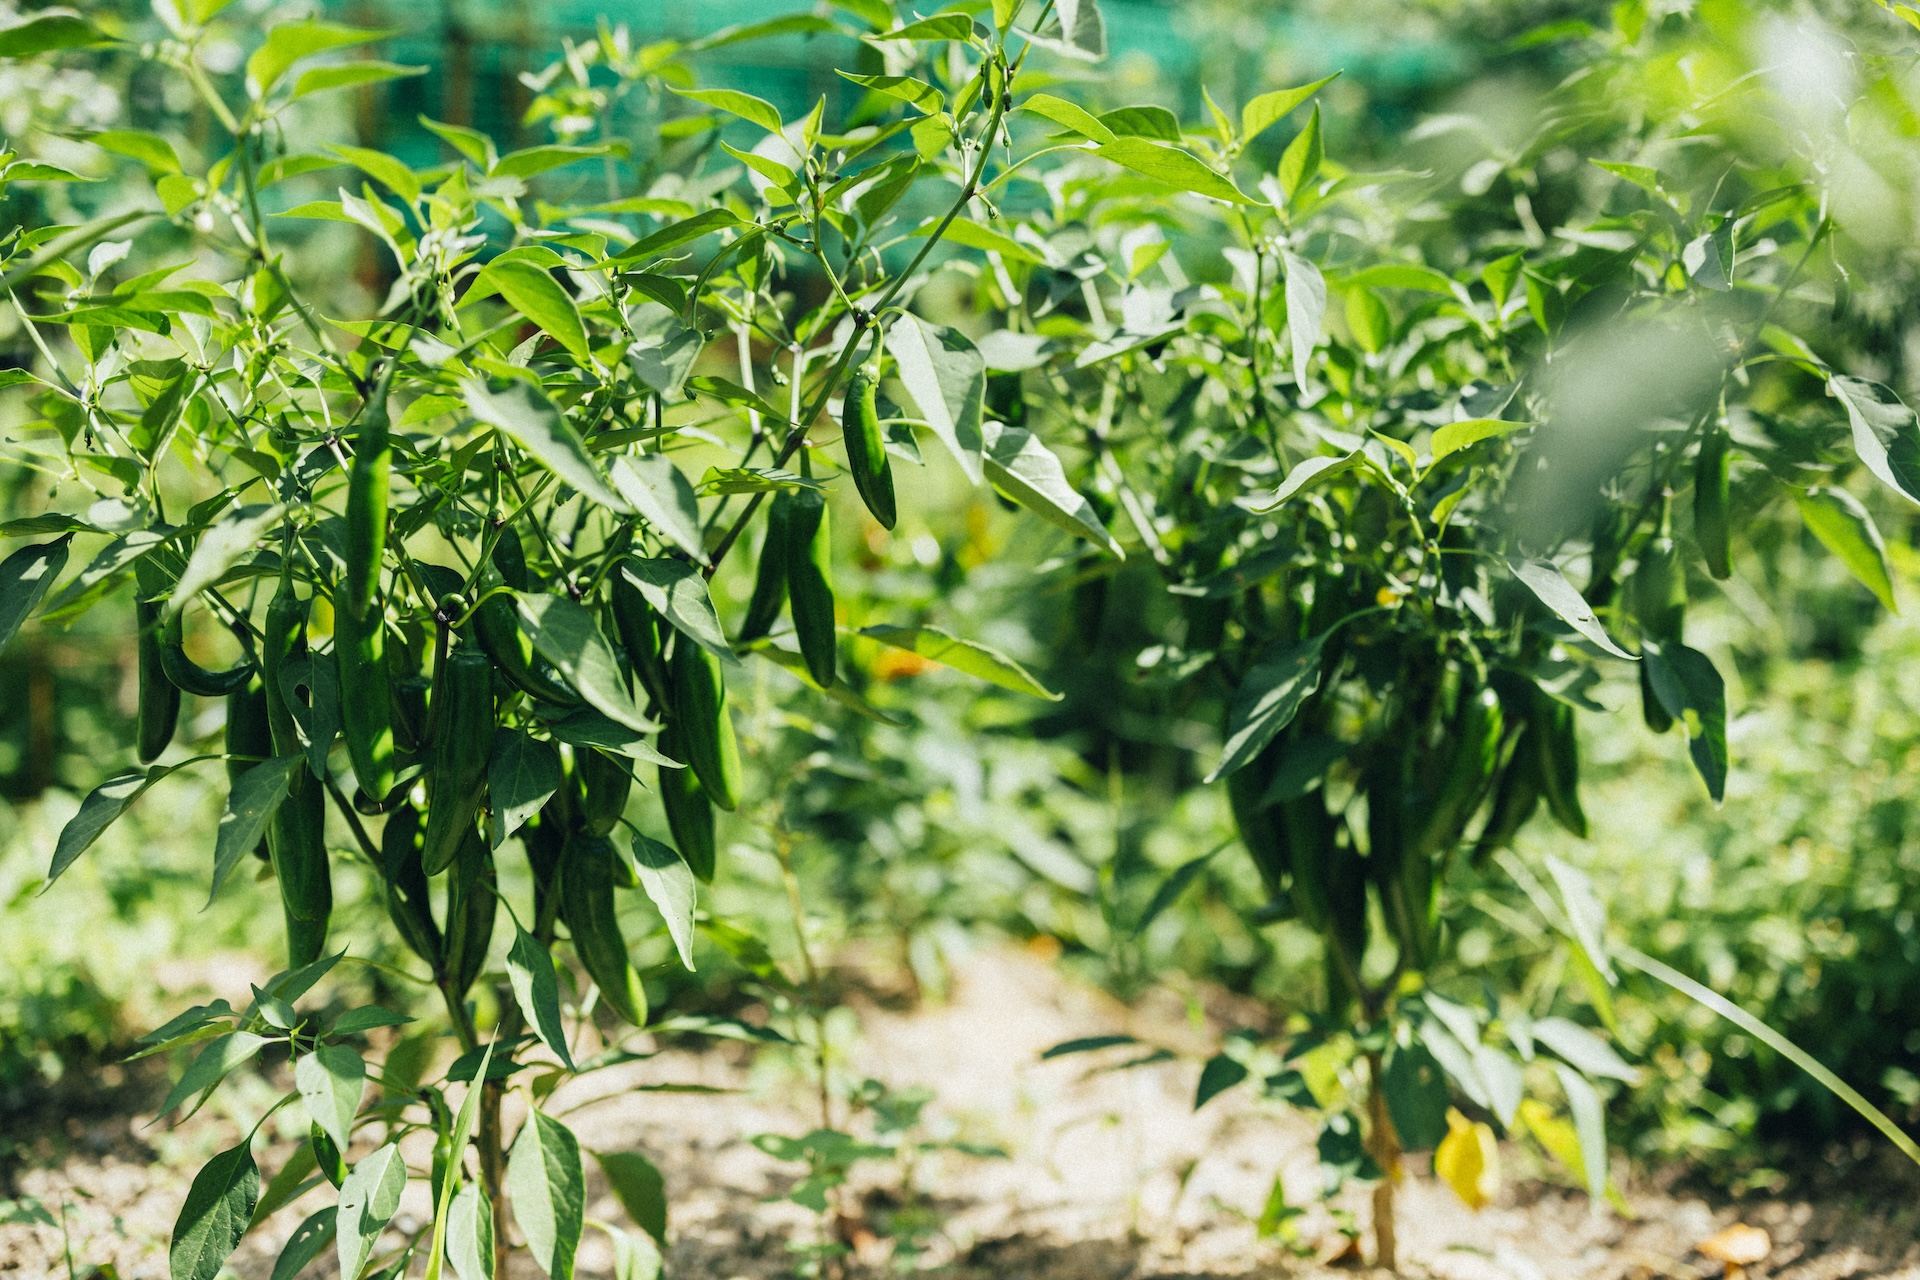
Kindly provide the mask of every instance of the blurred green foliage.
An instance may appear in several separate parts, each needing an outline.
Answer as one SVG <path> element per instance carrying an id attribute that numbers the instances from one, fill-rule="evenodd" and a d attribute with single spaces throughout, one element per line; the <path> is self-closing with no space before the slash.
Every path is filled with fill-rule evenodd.
<path id="1" fill-rule="evenodd" d="M 1191 785 L 1217 739 L 1217 723 L 1139 673 L 1138 657 L 1173 625 L 1151 575 L 1129 569 L 1093 592 L 1059 574 L 1033 586 L 1053 541 L 957 486 L 913 506 L 929 515 L 890 534 L 847 520 L 838 532 L 866 572 L 842 581 L 849 626 L 919 612 L 1029 662 L 1064 646 L 1071 658 L 1036 670 L 1066 701 L 1046 708 L 859 642 L 853 684 L 883 712 L 908 709 L 892 688 L 913 681 L 912 721 L 879 725 L 826 702 L 804 717 L 739 689 L 750 767 L 794 779 L 780 811 L 823 943 L 884 941 L 929 995 L 942 989 L 948 960 L 988 934 L 1058 941 L 1068 965 L 1126 995 L 1167 974 L 1193 975 L 1289 1008 L 1306 1003 L 1316 957 L 1304 930 L 1263 925 L 1259 883 L 1243 857 L 1218 858 L 1172 907 L 1137 927 L 1170 871 L 1232 837 L 1223 796 Z M 1724 991 L 1910 1121 L 1920 1117 L 1920 818 L 1910 784 L 1920 753 L 1920 639 L 1814 545 L 1796 521 L 1756 538 L 1722 604 L 1697 611 L 1708 649 L 1737 680 L 1729 799 L 1716 811 L 1683 761 L 1628 716 L 1587 718 L 1594 839 L 1582 846 L 1536 822 L 1520 847 L 1582 865 L 1603 885 L 1618 935 Z M 1328 95 L 1329 149 L 1356 167 L 1402 166 L 1430 175 L 1391 220 L 1352 228 L 1447 263 L 1487 237 L 1550 233 L 1619 195 L 1583 158 L 1643 145 L 1693 174 L 1762 167 L 1773 158 L 1731 118 L 1648 131 L 1700 79 L 1733 79 L 1782 38 L 1775 10 L 1824 27 L 1870 110 L 1850 152 L 1861 231 L 1805 304 L 1826 309 L 1829 358 L 1911 392 L 1914 274 L 1907 170 L 1917 108 L 1897 21 L 1862 6 L 1700 6 L 1377 2 L 1366 5 L 1177 5 L 1184 43 L 1163 65 L 1126 49 L 1094 91 L 1198 114 L 1197 66 L 1223 99 L 1349 67 Z M 154 1024 L 161 960 L 272 946 L 245 895 L 198 915 L 217 802 L 196 792 L 136 812 L 79 872 L 100 883 L 62 899 L 101 912 L 51 930 L 27 922 L 48 847 L 75 794 L 111 770 L 131 716 L 130 642 L 98 614 L 68 632 L 32 631 L 0 660 L 0 785 L 13 797 L 0 862 L 0 1092 L 47 1084 L 124 1046 L 128 1031 Z M 1749 1160 L 1845 1130 L 1850 1118 L 1792 1068 L 1674 994 L 1630 980 L 1618 1003 L 1624 1031 L 1651 1070 L 1613 1117 L 1647 1156 Z M 147 127 L 185 107 L 156 97 L 135 71 L 93 82 L 0 68 L 0 109 L 12 133 L 60 138 L 138 112 Z M 1508 937 L 1530 904 L 1493 872 L 1472 888 L 1491 927 L 1459 949 L 1546 1007 L 1585 998 L 1548 930 Z M 721 828 L 736 871 L 716 891 L 716 914 L 754 920 L 774 939 L 787 907 L 767 831 L 735 818 Z M 294 247 L 295 278 L 376 295 L 385 284 L 342 233 L 325 228 Z M 646 974 L 666 1006 L 708 1011 L 737 997 L 738 970 L 703 962 L 698 977 L 678 972 L 657 935 Z M 16 187 L 5 196 L 8 217 L 51 221 L 113 206 L 111 190 Z M 337 137 L 440 104 L 398 100 L 312 122 Z M 505 87 L 546 60 L 481 47 L 477 62 Z M 398 60 L 460 57 L 417 20 Z M 1869 500 L 1891 543 L 1907 543 L 1914 523 L 1879 496 Z M 1114 4 L 1153 31 L 1177 6 Z M 24 508 L 25 472 L 0 481 L 7 515 Z M 536 138 L 553 123 L 501 115 L 500 128 Z M 0 320 L 4 360 L 28 358 L 11 320 Z M 343 910 L 378 915 L 358 886 L 342 884 Z M 832 60 L 831 50 L 793 49 L 801 69 Z M 1625 683 L 1596 694 L 1611 707 L 1638 696 Z M 1898 586 L 1912 582 L 1913 558 L 1895 545 Z M 1749 429 L 1790 435 L 1787 417 Z M 722 575 L 715 594 L 747 591 Z"/>

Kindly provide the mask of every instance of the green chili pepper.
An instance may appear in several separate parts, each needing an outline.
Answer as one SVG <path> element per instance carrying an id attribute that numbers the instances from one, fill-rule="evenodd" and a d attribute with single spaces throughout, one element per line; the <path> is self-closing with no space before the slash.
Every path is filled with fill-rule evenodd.
<path id="1" fill-rule="evenodd" d="M 1541 793 L 1555 819 L 1569 832 L 1580 838 L 1587 837 L 1589 827 L 1578 796 L 1579 761 L 1574 708 L 1543 692 L 1535 692 L 1535 721 L 1539 729 L 1536 754 L 1540 770 Z"/>
<path id="2" fill-rule="evenodd" d="M 359 788 L 376 802 L 384 801 L 396 787 L 396 773 L 391 682 L 387 659 L 384 613 L 378 602 L 358 617 L 350 607 L 336 607 L 334 615 L 334 649 L 338 671 L 342 727 Z"/>
<path id="3" fill-rule="evenodd" d="M 403 803 L 391 814 L 382 833 L 383 886 L 388 914 L 407 945 L 434 970 L 436 978 L 442 976 L 444 959 L 442 939 L 432 913 L 429 887 L 419 855 L 423 839 L 419 812 L 411 803 Z"/>
<path id="4" fill-rule="evenodd" d="M 336 1189 L 340 1188 L 350 1170 L 342 1154 L 330 1136 L 316 1123 L 311 1123 L 309 1139 L 317 1167 L 331 1185 Z"/>
<path id="5" fill-rule="evenodd" d="M 567 924 L 575 950 L 584 968 L 599 988 L 604 1001 L 623 1019 L 636 1026 L 644 1026 L 648 1015 L 647 997 L 629 958 L 626 943 L 618 922 L 614 899 L 614 866 L 618 855 L 605 837 L 581 836 L 568 841 L 560 867 L 561 916 Z"/>
<path id="6" fill-rule="evenodd" d="M 699 880 L 711 883 L 716 867 L 716 847 L 712 804 L 692 768 L 670 768 L 662 766 L 659 770 L 658 784 L 670 831 L 681 855 Z M 659 737 L 659 750 L 670 758 L 685 762 L 688 756 L 678 727 L 670 720 Z"/>
<path id="7" fill-rule="evenodd" d="M 847 387 L 843 415 L 843 442 L 850 470 L 861 498 L 877 522 L 887 529 L 894 529 L 897 519 L 897 508 L 890 463 L 878 417 L 875 384 L 863 371 L 856 371 Z"/>
<path id="8" fill-rule="evenodd" d="M 187 656 L 183 647 L 183 614 L 177 612 L 172 620 L 163 624 L 159 657 L 165 677 L 182 692 L 205 698 L 227 697 L 246 686 L 255 674 L 255 663 L 245 659 L 224 671 L 212 671 L 200 666 Z"/>
<path id="9" fill-rule="evenodd" d="M 730 812 L 737 806 L 741 782 L 741 765 L 733 726 L 727 709 L 723 675 L 717 657 L 682 636 L 676 640 L 670 667 L 672 720 L 679 728 L 679 743 L 687 753 L 685 759 L 712 803 Z"/>
<path id="10" fill-rule="evenodd" d="M 448 882 L 445 916 L 445 976 L 448 989 L 456 1000 L 463 996 L 484 969 L 491 941 L 497 907 L 496 876 L 491 850 L 477 828 L 469 827 L 459 841 Z"/>
<path id="11" fill-rule="evenodd" d="M 293 770 L 287 795 L 270 820 L 267 832 L 271 862 L 278 878 L 287 926 L 290 965 L 313 963 L 322 953 L 333 898 L 325 839 L 325 787 L 307 768 Z M 284 701 L 282 674 L 289 662 L 305 652 L 309 603 L 295 595 L 290 579 L 283 579 L 268 608 L 261 655 L 269 724 L 276 756 L 305 754 L 292 713 Z"/>
<path id="12" fill-rule="evenodd" d="M 145 557 L 136 563 L 136 590 L 135 613 L 137 632 L 138 686 L 138 718 L 137 751 L 141 763 L 151 762 L 165 750 L 176 731 L 182 691 L 166 675 L 163 655 L 164 629 L 161 619 L 162 607 L 157 598 L 164 595 L 168 584 L 158 567 Z"/>
<path id="13" fill-rule="evenodd" d="M 793 499 L 789 491 L 781 490 L 769 503 L 765 534 L 756 571 L 755 585 L 737 636 L 737 642 L 744 644 L 766 635 L 777 621 L 788 594 L 787 547 L 791 539 Z"/>
<path id="14" fill-rule="evenodd" d="M 790 517 L 791 527 L 786 543 L 789 604 L 802 655 L 815 683 L 824 688 L 831 687 L 836 677 L 837 639 L 834 596 L 831 585 L 831 546 L 829 513 L 824 497 L 815 490 L 802 490 L 793 495 Z"/>
<path id="15" fill-rule="evenodd" d="M 1486 823 L 1476 841 L 1472 859 L 1477 866 L 1493 853 L 1510 845 L 1514 837 L 1538 807 L 1542 794 L 1539 730 L 1529 722 L 1516 742 L 1513 752 L 1495 787 L 1494 800 Z"/>
<path id="16" fill-rule="evenodd" d="M 593 837 L 606 837 L 613 831 L 623 814 L 632 784 L 632 774 L 623 759 L 610 756 L 591 747 L 576 747 L 573 768 L 582 790 L 581 811 L 584 829 Z"/>
<path id="17" fill-rule="evenodd" d="M 440 704 L 435 741 L 432 745 L 431 796 L 421 862 L 428 875 L 438 875 L 452 863 L 468 833 L 474 830 L 474 820 L 484 795 L 488 763 L 495 726 L 492 684 L 493 664 L 479 647 L 460 645 L 448 653 L 444 670 L 436 675 L 433 697 Z"/>
<path id="18" fill-rule="evenodd" d="M 1730 576 L 1730 515 L 1729 434 L 1722 424 L 1710 429 L 1701 442 L 1696 459 L 1694 498 L 1694 532 L 1710 575 L 1718 581 Z"/>
<path id="19" fill-rule="evenodd" d="M 267 709 L 267 696 L 262 680 L 256 674 L 247 684 L 228 695 L 224 747 L 229 758 L 226 765 L 230 787 L 247 771 L 263 760 L 274 755 L 272 736 Z M 264 834 L 253 852 L 262 859 L 268 856 L 267 842 Z"/>
<path id="20" fill-rule="evenodd" d="M 510 595 L 501 592 L 483 600 L 472 615 L 472 632 L 495 666 L 512 687 L 537 699 L 563 706 L 580 705 L 582 698 L 537 657 L 530 640 L 519 625 L 516 608 Z"/>
<path id="21" fill-rule="evenodd" d="M 668 700 L 668 678 L 663 660 L 659 623 L 656 612 L 624 572 L 617 570 L 611 577 L 611 608 L 618 633 L 632 669 L 656 706 L 664 707 Z"/>

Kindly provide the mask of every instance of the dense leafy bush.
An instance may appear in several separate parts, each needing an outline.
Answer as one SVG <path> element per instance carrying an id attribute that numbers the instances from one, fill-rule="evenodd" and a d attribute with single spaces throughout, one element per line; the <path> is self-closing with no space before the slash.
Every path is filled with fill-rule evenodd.
<path id="1" fill-rule="evenodd" d="M 286 1045 L 312 1142 L 263 1194 L 247 1139 L 203 1170 L 175 1234 L 175 1276 L 211 1276 L 256 1211 L 326 1177 L 343 1188 L 295 1247 L 337 1236 L 343 1271 L 364 1269 L 406 1178 L 395 1139 L 432 1131 L 437 1220 L 392 1260 L 494 1275 L 509 1249 L 508 1200 L 540 1266 L 566 1275 L 581 1226 L 579 1140 L 538 1106 L 510 1142 L 500 1108 L 509 1080 L 536 1062 L 535 1105 L 571 1075 L 628 1059 L 630 1029 L 797 1038 L 817 1052 L 829 1129 L 828 1018 L 801 876 L 840 897 L 848 932 L 887 932 L 925 981 L 953 927 L 982 920 L 1062 938 L 1124 989 L 1178 959 L 1277 998 L 1273 1026 L 1235 1038 L 1204 1069 L 1199 1102 L 1244 1081 L 1320 1113 L 1327 1181 L 1372 1180 L 1379 1260 L 1393 1264 L 1393 1166 L 1423 1148 L 1469 1200 L 1484 1195 L 1493 1128 L 1529 1136 L 1602 1194 L 1606 1091 L 1642 1079 L 1607 1042 L 1647 1048 L 1669 1031 L 1616 1013 L 1616 965 L 1657 963 L 1608 943 L 1593 874 L 1509 851 L 1536 809 L 1585 838 L 1577 719 L 1631 668 L 1640 716 L 1684 749 L 1714 803 L 1729 789 L 1729 677 L 1793 686 L 1687 610 L 1702 594 L 1794 606 L 1816 542 L 1854 576 L 1793 647 L 1843 659 L 1896 576 L 1869 502 L 1920 498 L 1920 424 L 1892 388 L 1876 315 L 1900 280 L 1898 189 L 1871 175 L 1900 149 L 1912 117 L 1878 63 L 1857 70 L 1823 27 L 1720 4 L 1536 31 L 1516 76 L 1565 60 L 1580 69 L 1518 110 L 1439 118 L 1409 139 L 1406 170 L 1349 168 L 1329 146 L 1317 81 L 1174 111 L 1079 98 L 1055 75 L 1104 52 L 1100 12 L 1089 2 L 908 17 L 874 0 L 657 46 L 608 28 L 529 81 L 556 142 L 507 151 L 474 129 L 426 120 L 442 159 L 416 168 L 366 147 L 304 148 L 317 104 L 413 70 L 337 57 L 374 34 L 306 19 L 274 25 L 239 63 L 219 4 L 160 10 L 154 61 L 225 135 L 127 127 L 88 137 L 151 185 L 127 210 L 15 232 L 4 267 L 33 356 L 12 372 L 29 464 L 55 483 L 4 531 L 38 539 L 0 565 L 0 631 L 122 609 L 137 659 L 136 767 L 96 786 L 56 842 L 57 881 L 139 797 L 227 761 L 211 888 L 232 895 L 258 848 L 284 912 L 287 967 L 244 1009 L 203 1005 L 146 1038 L 194 1057 L 163 1111 L 204 1098 L 269 1045 Z M 463 1054 L 439 1074 L 391 1076 L 368 1111 L 360 1037 L 398 1015 L 305 1000 L 379 909 L 429 978 Z M 791 120 L 751 93 L 694 87 L 707 51 L 791 33 L 862 41 L 847 99 Z M 1899 815 L 1868 805 L 1846 906 L 1805 903 L 1855 938 L 1893 886 Z M 713 1022 L 715 990 L 691 979 L 696 928 L 780 1029 Z M 784 896 L 798 945 L 784 968 L 729 902 L 733 875 Z M 112 44 L 86 19 L 48 12 L 0 33 L 14 58 Z M 658 1175 L 627 1152 L 601 1156 L 636 1224 L 658 1237 Z M 1741 945 L 1654 934 L 1653 946 L 1737 989 Z M 1773 947 L 1750 995 L 1803 1026 L 1805 991 Z M 838 1138 L 779 1147 L 826 1177 L 859 1154 Z M 920 674 L 943 664 L 1007 692 L 970 701 Z M 1911 968 L 1902 952 L 1856 1010 L 1897 1002 Z M 59 185 L 75 176 L 35 156 L 0 180 Z M 1699 1099 L 1651 1085 L 1672 1134 Z M 323 264 L 352 253 L 357 290 L 326 285 Z M 617 1233 L 634 1268 L 652 1246 Z"/>

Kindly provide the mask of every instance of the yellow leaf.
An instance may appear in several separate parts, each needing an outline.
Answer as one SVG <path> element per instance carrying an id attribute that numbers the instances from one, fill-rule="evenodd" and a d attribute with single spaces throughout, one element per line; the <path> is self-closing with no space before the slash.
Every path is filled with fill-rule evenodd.
<path id="1" fill-rule="evenodd" d="M 1469 1120 L 1457 1110 L 1449 1109 L 1447 1116 L 1449 1131 L 1435 1151 L 1434 1168 L 1436 1175 L 1445 1180 L 1469 1207 L 1477 1211 L 1496 1198 L 1500 1187 L 1499 1155 L 1494 1134 L 1487 1124 Z"/>
<path id="2" fill-rule="evenodd" d="M 1528 1098 L 1522 1101 L 1519 1108 L 1519 1117 L 1536 1141 L 1557 1161 L 1578 1177 L 1585 1177 L 1584 1162 L 1577 1133 L 1570 1121 L 1553 1113 L 1546 1105 L 1535 1099 Z"/>

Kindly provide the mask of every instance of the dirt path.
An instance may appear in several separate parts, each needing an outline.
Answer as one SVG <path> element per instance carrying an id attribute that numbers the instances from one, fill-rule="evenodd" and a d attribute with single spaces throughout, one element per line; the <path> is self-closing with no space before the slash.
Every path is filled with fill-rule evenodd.
<path id="1" fill-rule="evenodd" d="M 966 1280 L 1131 1280 L 1138 1278 L 1335 1273 L 1319 1265 L 1341 1249 L 1337 1210 L 1365 1221 L 1364 1201 L 1354 1191 L 1298 1220 L 1303 1258 L 1257 1236 L 1253 1225 L 1279 1169 L 1296 1203 L 1318 1182 L 1310 1123 L 1237 1090 L 1193 1112 L 1194 1066 L 1171 1062 L 1125 1072 L 1090 1073 L 1087 1058 L 1040 1062 L 1040 1051 L 1067 1038 L 1122 1030 L 1199 1050 L 1208 1042 L 1177 1009 L 1152 1002 L 1132 1011 L 1071 982 L 1028 954 L 995 950 L 965 963 L 949 1002 L 904 1014 L 865 1009 L 846 1067 L 896 1088 L 932 1086 L 929 1129 L 1007 1151 L 1005 1160 L 942 1153 L 923 1162 L 915 1176 L 938 1225 L 920 1262 Z M 1510 1179 L 1500 1202 L 1476 1214 L 1431 1178 L 1411 1177 L 1402 1194 L 1404 1272 L 1450 1280 L 1634 1280 L 1719 1274 L 1692 1246 L 1737 1219 L 1767 1229 L 1775 1251 L 1755 1274 L 1802 1280 L 1920 1280 L 1920 1204 L 1880 1213 L 1845 1203 L 1743 1202 L 1737 1215 L 1698 1200 L 1628 1190 L 1635 1218 L 1591 1212 L 1583 1195 Z M 709 1280 L 768 1280 L 793 1273 L 790 1242 L 816 1240 L 817 1220 L 794 1204 L 767 1201 L 791 1184 L 798 1166 L 776 1162 L 746 1140 L 755 1133 L 803 1134 L 819 1122 L 805 1079 L 773 1059 L 727 1051 L 675 1052 L 574 1085 L 555 1099 L 590 1148 L 645 1150 L 664 1170 L 672 1204 L 669 1276 Z M 165 1277 L 167 1236 L 193 1167 L 234 1138 L 231 1120 L 196 1120 L 175 1133 L 142 1131 L 157 1160 L 107 1153 L 24 1174 L 20 1189 L 53 1206 L 66 1197 L 76 1264 L 113 1262 L 122 1277 Z M 60 1233 L 42 1226 L 0 1226 L 0 1276 L 63 1275 Z M 266 1280 L 281 1241 L 323 1200 L 317 1191 L 255 1233 L 233 1262 L 240 1275 Z M 614 1258 L 604 1236 L 589 1230 L 579 1259 L 582 1276 L 609 1276 Z M 425 1185 L 415 1180 L 395 1225 L 407 1231 L 426 1219 Z M 622 1222 L 621 1212 L 597 1181 L 589 1182 L 589 1216 Z M 631 1092 L 635 1084 L 700 1084 L 734 1091 L 715 1095 Z M 887 1176 L 854 1185 L 876 1207 L 889 1203 Z M 874 1274 L 885 1274 L 885 1245 L 867 1238 L 860 1254 Z M 267 1174 L 286 1156 L 281 1143 L 262 1156 Z M 98 1146 L 126 1148 L 103 1128 Z M 271 1100 L 265 1085 L 241 1109 Z"/>

